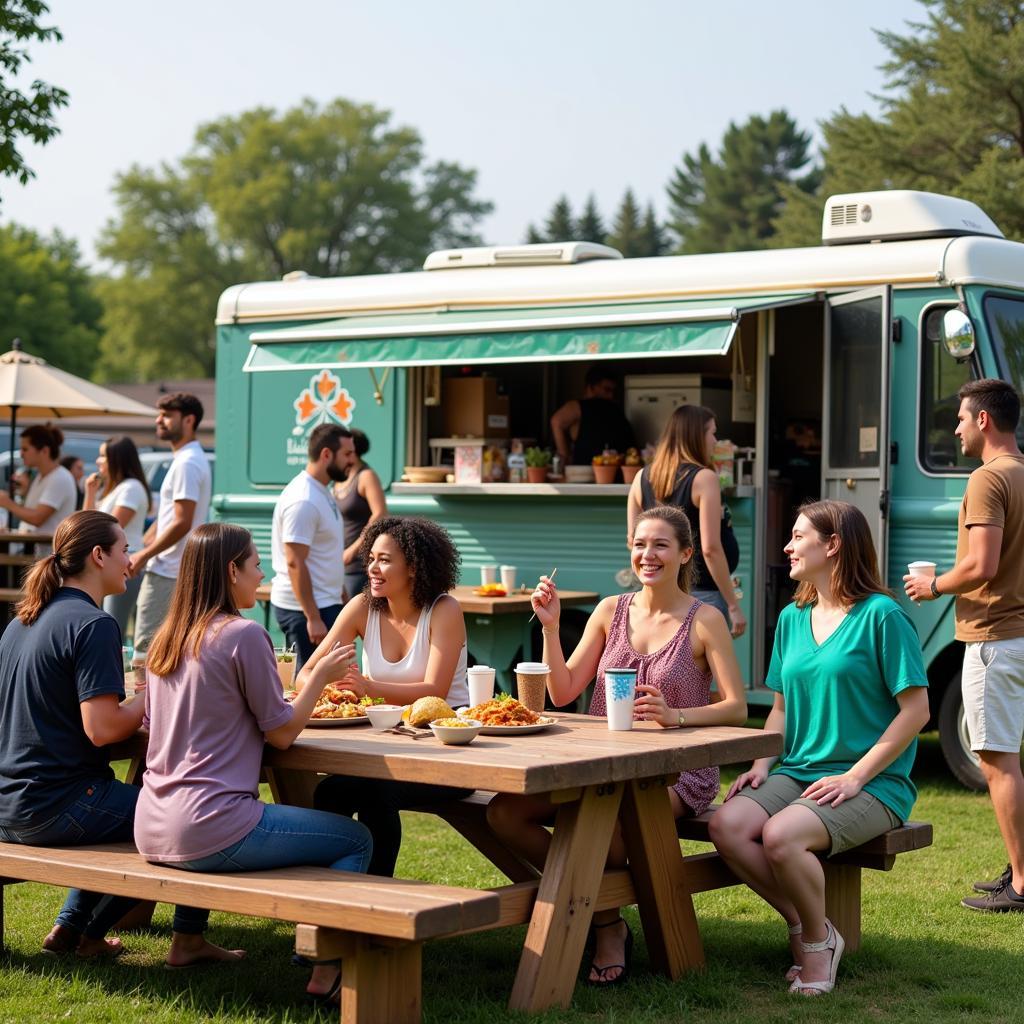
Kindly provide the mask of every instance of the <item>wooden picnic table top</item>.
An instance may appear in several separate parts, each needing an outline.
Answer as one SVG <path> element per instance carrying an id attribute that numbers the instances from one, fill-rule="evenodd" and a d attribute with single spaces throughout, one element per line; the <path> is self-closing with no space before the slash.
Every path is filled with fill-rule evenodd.
<path id="1" fill-rule="evenodd" d="M 466 746 L 445 746 L 429 732 L 421 739 L 374 730 L 368 725 L 305 729 L 288 750 L 266 749 L 264 764 L 273 768 L 443 784 L 474 789 L 482 785 L 497 792 L 532 794 L 678 773 L 704 767 L 741 762 L 781 752 L 782 740 L 778 733 L 739 727 L 664 729 L 652 722 L 636 722 L 632 731 L 612 732 L 604 719 L 587 715 L 550 713 L 557 723 L 544 731 L 527 734 L 480 735 Z"/>
<path id="2" fill-rule="evenodd" d="M 33 532 L 22 530 L 0 529 L 0 545 L 16 542 L 35 544 L 50 544 L 53 539 L 53 534 L 38 532 Z"/>
<path id="3" fill-rule="evenodd" d="M 463 612 L 471 614 L 497 615 L 531 612 L 530 592 L 516 592 L 503 597 L 485 597 L 476 593 L 475 588 L 468 586 L 457 586 L 451 593 L 458 601 Z M 559 590 L 559 597 L 563 606 L 576 606 L 594 604 L 599 598 L 599 593 L 587 591 Z M 257 601 L 263 603 L 270 602 L 271 586 L 269 582 L 260 585 L 256 592 Z"/>

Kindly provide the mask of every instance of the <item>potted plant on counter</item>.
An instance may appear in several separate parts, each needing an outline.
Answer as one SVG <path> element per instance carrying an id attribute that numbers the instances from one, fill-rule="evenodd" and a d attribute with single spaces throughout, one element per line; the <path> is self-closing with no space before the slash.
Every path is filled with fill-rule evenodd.
<path id="1" fill-rule="evenodd" d="M 595 456 L 592 460 L 596 484 L 610 484 L 615 483 L 623 456 L 612 450 L 606 450 L 603 454 Z"/>
<path id="2" fill-rule="evenodd" d="M 552 457 L 550 452 L 546 449 L 534 447 L 528 447 L 525 453 L 527 482 L 533 484 L 545 482 Z"/>
<path id="3" fill-rule="evenodd" d="M 622 465 L 622 472 L 624 483 L 631 484 L 638 473 L 642 470 L 644 463 L 640 454 L 636 448 L 628 448 L 625 459 Z"/>

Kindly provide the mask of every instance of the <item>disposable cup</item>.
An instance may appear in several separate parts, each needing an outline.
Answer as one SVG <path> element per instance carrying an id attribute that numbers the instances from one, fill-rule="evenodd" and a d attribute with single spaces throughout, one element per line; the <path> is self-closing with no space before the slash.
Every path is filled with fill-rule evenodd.
<path id="1" fill-rule="evenodd" d="M 475 707 L 491 699 L 494 691 L 495 675 L 495 668 L 483 665 L 478 665 L 468 668 L 467 675 L 470 707 Z"/>
<path id="2" fill-rule="evenodd" d="M 511 593 L 517 588 L 517 566 L 503 565 L 500 568 L 500 574 L 501 584 L 507 593 Z"/>
<path id="3" fill-rule="evenodd" d="M 908 574 L 915 577 L 919 577 L 930 578 L 936 576 L 936 563 L 929 561 L 916 561 L 908 564 Z"/>
<path id="4" fill-rule="evenodd" d="M 482 565 L 480 569 L 481 573 L 481 585 L 484 586 L 497 583 L 498 573 L 498 569 L 497 565 Z"/>
<path id="5" fill-rule="evenodd" d="M 634 704 L 636 691 L 637 670 L 632 668 L 606 668 L 605 673 L 605 691 L 608 728 L 613 731 L 627 731 L 632 729 Z"/>
<path id="6" fill-rule="evenodd" d="M 549 666 L 544 663 L 522 662 L 516 665 L 517 693 L 519 701 L 530 710 L 539 713 L 543 713 L 549 673 Z"/>

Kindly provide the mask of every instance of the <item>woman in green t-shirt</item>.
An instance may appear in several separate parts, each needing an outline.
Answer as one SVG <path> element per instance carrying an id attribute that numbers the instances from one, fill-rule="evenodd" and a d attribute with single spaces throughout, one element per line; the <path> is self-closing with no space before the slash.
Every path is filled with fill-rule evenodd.
<path id="1" fill-rule="evenodd" d="M 766 685 L 777 693 L 764 728 L 784 733 L 783 757 L 759 759 L 735 781 L 711 823 L 711 838 L 732 870 L 781 914 L 789 927 L 795 962 L 787 974 L 791 992 L 813 996 L 832 991 L 845 942 L 825 916 L 824 872 L 817 854 L 834 855 L 900 825 L 908 817 L 917 793 L 910 779 L 918 732 L 929 720 L 926 676 L 915 626 L 881 584 L 868 522 L 852 504 L 828 500 L 802 506 L 785 550 L 790 562 L 790 577 L 799 582 L 794 601 L 780 614 Z"/>

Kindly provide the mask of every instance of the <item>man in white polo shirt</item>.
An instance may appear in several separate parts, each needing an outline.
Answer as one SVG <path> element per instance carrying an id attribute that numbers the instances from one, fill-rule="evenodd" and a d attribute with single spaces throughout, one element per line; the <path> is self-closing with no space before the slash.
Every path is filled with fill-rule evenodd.
<path id="1" fill-rule="evenodd" d="M 143 537 L 144 547 L 130 558 L 132 576 L 144 572 L 136 609 L 134 648 L 137 656 L 145 653 L 169 609 L 185 544 L 191 531 L 207 521 L 212 493 L 212 477 L 209 461 L 201 446 L 194 437 L 204 412 L 202 404 L 196 396 L 184 392 L 163 396 L 157 403 L 156 433 L 159 440 L 170 443 L 174 456 L 160 489 L 160 501 L 157 518 Z"/>
<path id="2" fill-rule="evenodd" d="M 275 506 L 272 525 L 272 562 L 274 573 L 271 588 L 271 606 L 288 645 L 294 645 L 296 652 L 296 674 L 327 634 L 341 610 L 345 575 L 343 522 L 337 503 L 328 488 L 331 483 L 344 480 L 347 468 L 356 460 L 351 431 L 337 424 L 322 424 L 313 430 L 309 438 L 307 467 L 284 488 Z"/>

